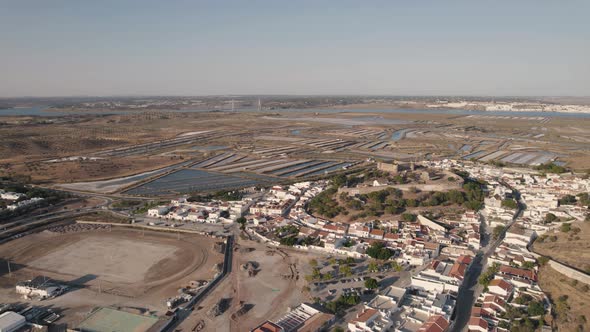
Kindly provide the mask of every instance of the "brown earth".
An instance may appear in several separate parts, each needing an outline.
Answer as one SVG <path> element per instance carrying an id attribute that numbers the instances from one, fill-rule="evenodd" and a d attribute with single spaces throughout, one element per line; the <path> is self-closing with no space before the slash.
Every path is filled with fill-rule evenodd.
<path id="1" fill-rule="evenodd" d="M 165 310 L 165 300 L 169 297 L 177 295 L 177 289 L 186 286 L 190 280 L 211 280 L 215 273 L 213 266 L 223 261 L 223 255 L 212 250 L 215 239 L 189 234 L 180 235 L 165 233 L 115 228 L 109 232 L 105 230 L 60 234 L 52 233 L 47 231 L 23 237 L 4 244 L 0 245 L 0 256 L 11 261 L 12 274 L 8 275 L 7 266 L 3 261 L 0 267 L 0 297 L 6 302 L 27 302 L 15 293 L 14 287 L 17 282 L 41 275 L 76 286 L 73 290 L 61 296 L 43 302 L 66 313 L 60 322 L 75 323 L 77 318 L 95 306 L 108 306 L 113 305 L 142 308 L 162 314 Z"/>
<path id="2" fill-rule="evenodd" d="M 539 284 L 543 291 L 550 299 L 553 305 L 553 311 L 556 315 L 554 324 L 558 327 L 558 331 L 586 331 L 590 329 L 590 322 L 585 321 L 590 318 L 588 312 L 588 305 L 590 305 L 590 285 L 585 285 L 565 276 L 548 266 L 543 266 L 539 272 Z M 565 301 L 569 307 L 569 310 L 561 311 L 557 309 L 556 303 L 559 301 L 560 297 L 568 297 Z"/>
<path id="3" fill-rule="evenodd" d="M 542 243 L 537 240 L 534 244 L 534 251 L 539 254 L 550 257 L 558 261 L 583 271 L 590 271 L 590 223 L 586 222 L 572 223 L 572 229 L 579 228 L 580 232 L 576 235 L 574 230 L 566 233 L 557 230 L 555 233 L 550 232 L 546 233 L 547 237 Z M 550 239 L 551 236 L 556 236 L 557 240 L 553 243 Z"/>

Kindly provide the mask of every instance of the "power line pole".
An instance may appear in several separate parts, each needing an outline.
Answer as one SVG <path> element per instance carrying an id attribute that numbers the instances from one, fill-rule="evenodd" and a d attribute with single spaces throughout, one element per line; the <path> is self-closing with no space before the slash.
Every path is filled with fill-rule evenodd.
<path id="1" fill-rule="evenodd" d="M 7 260 L 8 269 L 9 277 L 11 277 L 11 269 L 10 262 L 11 261 Z"/>

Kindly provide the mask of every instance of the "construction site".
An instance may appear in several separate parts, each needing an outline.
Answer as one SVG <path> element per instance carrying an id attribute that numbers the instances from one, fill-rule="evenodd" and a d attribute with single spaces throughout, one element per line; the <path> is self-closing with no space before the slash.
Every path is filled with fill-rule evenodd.
<path id="1" fill-rule="evenodd" d="M 245 236 L 241 236 L 234 247 L 232 273 L 220 283 L 218 287 L 206 298 L 199 305 L 192 314 L 179 326 L 182 330 L 193 331 L 237 331 L 252 329 L 268 318 L 279 319 L 291 307 L 295 307 L 304 301 L 310 300 L 308 294 L 302 291 L 306 283 L 303 276 L 311 272 L 308 261 L 317 255 L 313 253 L 306 253 L 286 248 L 269 247 L 264 244 L 254 241 Z"/>

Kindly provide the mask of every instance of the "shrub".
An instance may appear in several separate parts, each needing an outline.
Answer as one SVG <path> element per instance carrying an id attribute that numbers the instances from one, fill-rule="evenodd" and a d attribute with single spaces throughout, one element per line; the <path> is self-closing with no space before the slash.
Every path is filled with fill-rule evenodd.
<path id="1" fill-rule="evenodd" d="M 381 242 L 375 242 L 366 250 L 366 254 L 371 257 L 377 259 L 386 260 L 392 257 L 394 253 L 393 251 L 388 248 L 386 248 L 384 244 Z"/>
<path id="2" fill-rule="evenodd" d="M 517 209 L 518 205 L 516 201 L 512 199 L 505 199 L 501 201 L 501 206 L 510 209 Z"/>
<path id="3" fill-rule="evenodd" d="M 379 285 L 376 279 L 371 278 L 367 278 L 369 279 L 365 280 L 365 287 L 368 289 L 374 289 L 378 288 Z"/>
<path id="4" fill-rule="evenodd" d="M 540 256 L 537 260 L 540 266 L 541 264 L 542 266 L 548 263 L 549 262 L 549 258 L 544 256 Z"/>
<path id="5" fill-rule="evenodd" d="M 415 222 L 417 220 L 417 216 L 414 214 L 409 213 L 405 213 L 403 214 L 402 215 L 402 219 L 407 222 Z"/>

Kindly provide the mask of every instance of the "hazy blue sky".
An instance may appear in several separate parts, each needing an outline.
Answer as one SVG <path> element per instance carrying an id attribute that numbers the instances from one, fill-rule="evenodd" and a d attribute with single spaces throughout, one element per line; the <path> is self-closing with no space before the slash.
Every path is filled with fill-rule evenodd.
<path id="1" fill-rule="evenodd" d="M 142 94 L 187 95 L 222 94 L 414 94 L 559 95 L 590 95 L 590 0 L 537 1 L 342 1 L 249 0 L 235 1 L 124 1 L 0 0 L 0 96 L 109 95 Z"/>

